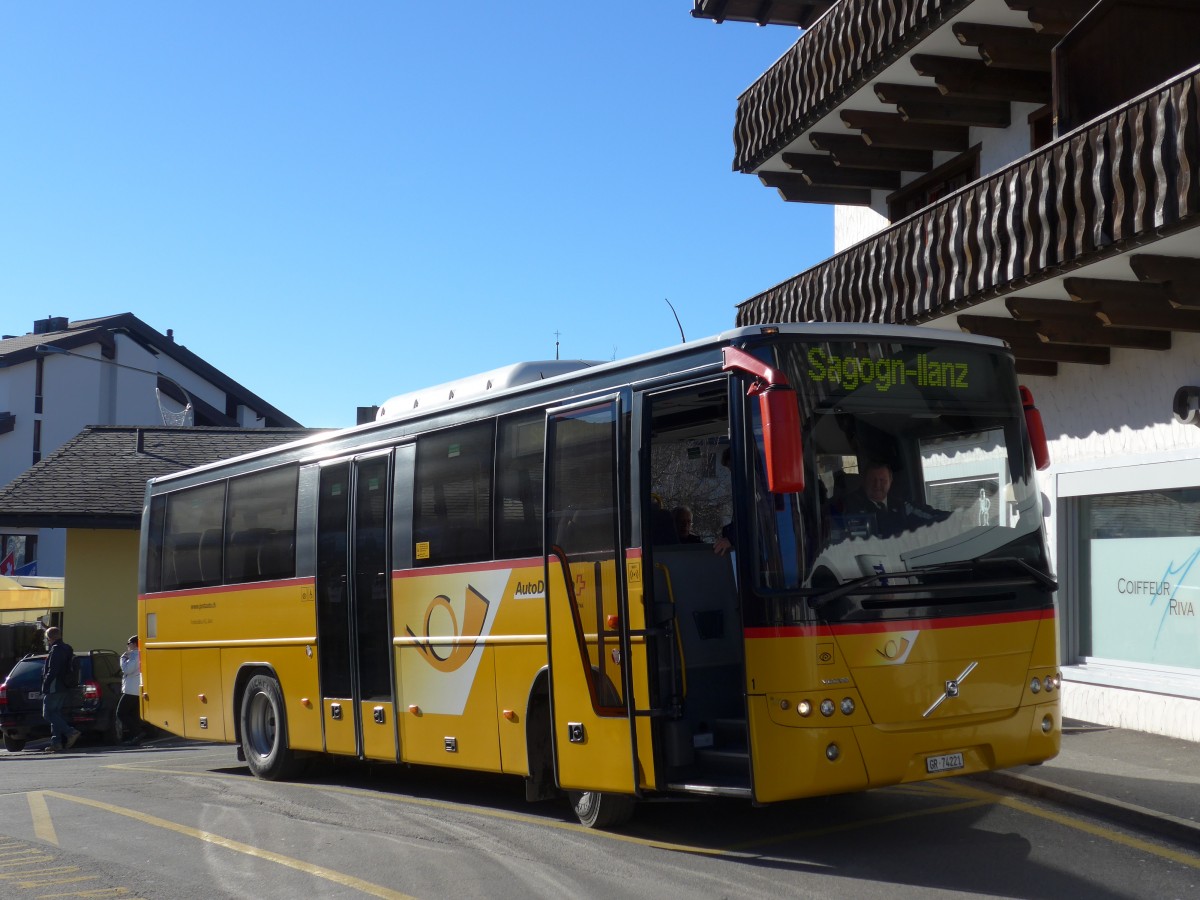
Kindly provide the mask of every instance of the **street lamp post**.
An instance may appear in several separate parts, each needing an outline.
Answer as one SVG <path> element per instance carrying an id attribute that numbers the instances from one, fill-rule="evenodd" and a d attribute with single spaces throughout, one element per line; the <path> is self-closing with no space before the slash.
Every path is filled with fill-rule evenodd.
<path id="1" fill-rule="evenodd" d="M 146 369 L 85 355 L 52 345 L 40 344 L 33 349 L 38 356 L 57 355 L 65 355 L 136 372 L 153 375 L 168 382 L 182 393 L 186 401 L 184 409 L 178 413 L 165 409 L 161 399 L 161 393 L 156 385 L 156 395 L 164 425 L 191 425 L 194 421 L 194 406 L 189 392 L 177 381 L 156 370 Z"/>

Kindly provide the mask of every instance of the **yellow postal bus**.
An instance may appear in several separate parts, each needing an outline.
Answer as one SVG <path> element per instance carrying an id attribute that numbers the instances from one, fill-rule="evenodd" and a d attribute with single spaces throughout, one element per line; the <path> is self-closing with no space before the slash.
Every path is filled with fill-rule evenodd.
<path id="1" fill-rule="evenodd" d="M 139 611 L 146 720 L 185 737 L 233 743 L 256 776 L 290 778 L 319 753 L 523 776 L 531 800 L 568 794 L 584 824 L 610 827 L 629 817 L 637 798 L 676 793 L 734 796 L 765 803 L 1037 762 L 1055 755 L 1060 739 L 1054 598 L 1034 469 L 1046 463 L 1044 435 L 1029 393 L 1015 383 L 1013 356 L 997 341 L 928 330 L 836 323 L 747 328 L 617 363 L 528 363 L 388 401 L 372 423 L 152 480 L 148 485 L 142 531 Z"/>

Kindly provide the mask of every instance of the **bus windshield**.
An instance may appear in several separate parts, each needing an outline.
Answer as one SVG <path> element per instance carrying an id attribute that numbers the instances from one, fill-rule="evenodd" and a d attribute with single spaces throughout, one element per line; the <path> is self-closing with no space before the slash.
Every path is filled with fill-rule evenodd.
<path id="1" fill-rule="evenodd" d="M 983 346 L 856 341 L 835 343 L 786 342 L 777 347 L 777 365 L 796 389 L 800 406 L 807 476 L 805 492 L 791 495 L 758 494 L 756 524 L 758 587 L 766 594 L 782 591 L 807 595 L 810 603 L 768 603 L 762 615 L 775 623 L 808 619 L 810 608 L 819 608 L 822 618 L 860 616 L 872 608 L 886 616 L 933 603 L 945 604 L 948 587 L 968 582 L 1026 582 L 1039 603 L 1049 602 L 1041 509 L 1011 357 Z M 875 600 L 820 604 L 821 597 L 840 599 L 856 593 L 870 594 Z"/>

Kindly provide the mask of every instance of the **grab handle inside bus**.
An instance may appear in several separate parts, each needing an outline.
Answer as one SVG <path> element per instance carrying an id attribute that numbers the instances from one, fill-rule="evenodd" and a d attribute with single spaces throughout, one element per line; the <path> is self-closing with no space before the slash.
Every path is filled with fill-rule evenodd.
<path id="1" fill-rule="evenodd" d="M 747 390 L 748 396 L 758 396 L 763 432 L 763 441 L 768 489 L 773 493 L 797 493 L 804 491 L 803 451 L 800 430 L 799 409 L 795 390 L 789 385 L 785 376 L 754 356 L 738 348 L 728 346 L 723 348 L 723 369 L 739 371 L 753 376 L 755 380 Z"/>

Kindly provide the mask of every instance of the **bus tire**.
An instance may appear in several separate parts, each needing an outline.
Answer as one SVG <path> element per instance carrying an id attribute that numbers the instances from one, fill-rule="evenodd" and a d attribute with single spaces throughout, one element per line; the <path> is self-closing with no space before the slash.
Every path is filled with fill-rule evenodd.
<path id="1" fill-rule="evenodd" d="M 299 773 L 301 765 L 287 744 L 286 712 L 279 683 L 271 676 L 259 674 L 252 677 L 246 685 L 241 706 L 240 722 L 242 747 L 248 766 L 254 776 L 268 780 L 280 780 L 290 778 Z"/>
<path id="2" fill-rule="evenodd" d="M 637 799 L 628 795 L 590 791 L 588 792 L 570 792 L 569 796 L 575 813 L 581 823 L 588 828 L 613 828 L 624 824 L 632 818 Z"/>

